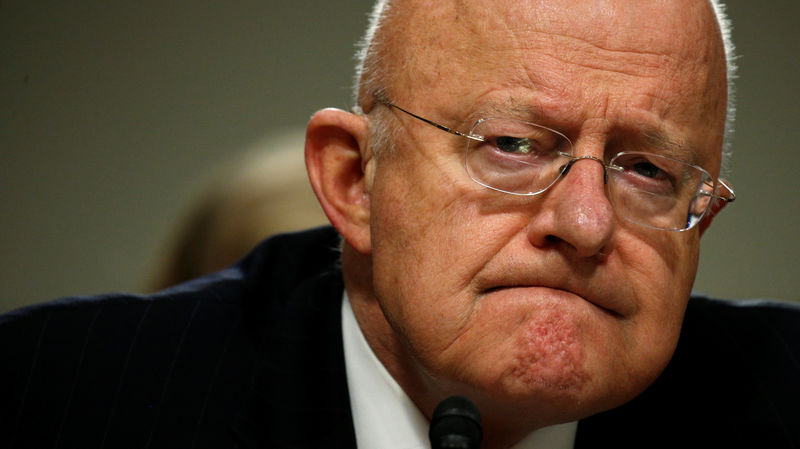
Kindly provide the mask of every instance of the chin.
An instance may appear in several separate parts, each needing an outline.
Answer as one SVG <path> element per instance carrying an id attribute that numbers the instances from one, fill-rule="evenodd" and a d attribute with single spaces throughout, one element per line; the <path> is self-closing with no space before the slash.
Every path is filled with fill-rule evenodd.
<path id="1" fill-rule="evenodd" d="M 474 365 L 471 370 L 478 381 L 477 389 L 490 402 L 496 403 L 499 409 L 503 404 L 511 409 L 524 409 L 532 408 L 545 409 L 574 408 L 574 404 L 582 402 L 587 392 L 592 390 L 592 377 L 586 365 L 587 361 L 579 327 L 570 325 L 554 315 L 552 319 L 540 319 L 522 324 L 503 342 L 485 351 L 495 355 Z"/>
<path id="2" fill-rule="evenodd" d="M 498 352 L 504 349 L 509 356 L 504 360 L 494 360 L 493 366 L 487 366 L 487 370 L 495 370 L 496 375 L 486 387 L 485 392 L 499 407 L 502 402 L 511 410 L 538 415 L 540 421 L 547 425 L 579 419 L 620 405 L 630 400 L 646 388 L 658 376 L 659 369 L 650 369 L 632 370 L 613 357 L 613 352 L 605 352 L 603 346 L 610 344 L 582 326 L 556 313 L 528 323 L 519 328 L 509 343 L 511 347 L 495 348 Z M 592 343 L 602 341 L 599 346 Z"/>
<path id="3" fill-rule="evenodd" d="M 586 360 L 579 330 L 575 327 L 566 325 L 561 321 L 554 323 L 549 320 L 533 324 L 522 331 L 515 342 L 516 352 L 501 380 L 510 386 L 516 386 L 523 390 L 537 390 L 566 392 L 583 389 L 589 378 L 584 367 Z"/>

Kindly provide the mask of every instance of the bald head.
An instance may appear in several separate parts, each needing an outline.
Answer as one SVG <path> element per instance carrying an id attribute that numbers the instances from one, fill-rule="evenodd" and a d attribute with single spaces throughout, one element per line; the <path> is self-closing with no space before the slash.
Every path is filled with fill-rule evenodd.
<path id="1" fill-rule="evenodd" d="M 713 83 L 725 82 L 725 90 L 713 98 L 706 96 L 708 111 L 717 107 L 710 102 L 723 102 L 724 144 L 727 150 L 734 117 L 733 82 L 735 68 L 729 23 L 724 14 L 724 7 L 716 0 L 701 2 L 686 0 L 661 3 L 609 0 L 598 2 L 532 2 L 522 5 L 518 2 L 486 2 L 472 1 L 438 2 L 434 5 L 417 5 L 414 0 L 383 0 L 376 3 L 368 28 L 358 52 L 354 100 L 360 108 L 370 111 L 375 93 L 402 88 L 417 90 L 421 85 L 434 86 L 438 81 L 446 84 L 451 73 L 461 64 L 476 64 L 476 55 L 491 53 L 502 56 L 501 49 L 516 46 L 535 46 L 537 39 L 559 39 L 559 45 L 573 48 L 585 43 L 584 53 L 594 52 L 600 64 L 609 52 L 627 52 L 631 57 L 627 68 L 649 77 L 660 64 L 706 64 L 717 78 L 702 85 L 698 82 L 696 88 L 709 90 Z M 496 59 L 493 70 L 502 70 L 515 62 Z M 505 33 L 508 39 L 488 40 L 487 35 Z M 638 55 L 661 55 L 663 59 L 634 57 Z"/>

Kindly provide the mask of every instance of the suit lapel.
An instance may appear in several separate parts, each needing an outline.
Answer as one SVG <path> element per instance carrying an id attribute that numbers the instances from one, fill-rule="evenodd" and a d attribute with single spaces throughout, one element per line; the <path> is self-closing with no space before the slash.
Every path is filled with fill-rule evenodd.
<path id="1" fill-rule="evenodd" d="M 259 325 L 259 339 L 264 345 L 252 383 L 254 392 L 231 428 L 242 448 L 300 448 L 309 447 L 354 448 L 356 444 L 347 385 L 341 329 L 341 304 L 343 287 L 340 270 L 333 266 L 321 274 L 301 282 L 277 308 L 270 311 L 268 321 Z"/>

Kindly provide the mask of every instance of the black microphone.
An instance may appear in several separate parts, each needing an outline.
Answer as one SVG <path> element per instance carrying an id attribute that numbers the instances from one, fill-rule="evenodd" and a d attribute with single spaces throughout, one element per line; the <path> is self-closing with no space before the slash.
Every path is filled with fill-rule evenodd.
<path id="1" fill-rule="evenodd" d="M 479 449 L 482 439 L 482 433 L 480 413 L 475 405 L 467 397 L 457 396 L 452 396 L 441 401 L 434 411 L 429 430 L 429 438 L 433 449 Z"/>

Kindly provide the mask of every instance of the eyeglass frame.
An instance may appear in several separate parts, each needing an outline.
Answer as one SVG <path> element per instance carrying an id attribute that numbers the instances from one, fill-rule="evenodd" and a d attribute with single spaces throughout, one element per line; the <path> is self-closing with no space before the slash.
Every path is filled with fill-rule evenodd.
<path id="1" fill-rule="evenodd" d="M 559 150 L 558 154 L 569 159 L 553 182 L 537 192 L 520 193 L 503 190 L 486 184 L 477 180 L 470 176 L 473 181 L 477 184 L 493 190 L 508 194 L 520 196 L 534 196 L 545 192 L 558 182 L 570 169 L 575 163 L 581 160 L 592 160 L 601 164 L 604 170 L 604 185 L 608 185 L 608 169 L 619 171 L 625 170 L 621 167 L 611 164 L 607 164 L 602 160 L 593 156 L 574 156 Z M 729 182 L 718 176 L 715 180 L 706 169 L 697 165 L 684 161 L 672 158 L 667 158 L 694 168 L 698 169 L 707 174 L 714 181 L 711 192 L 700 191 L 696 192 L 696 196 L 703 195 L 707 196 L 714 200 L 720 200 L 730 203 L 735 201 L 736 195 Z M 387 107 L 396 109 L 431 126 L 451 134 L 475 141 L 485 142 L 483 136 L 468 134 L 453 129 L 409 111 L 384 98 L 376 96 L 374 101 Z M 627 219 L 626 220 L 642 226 L 665 231 L 678 232 L 688 231 L 696 226 L 712 207 L 710 202 L 701 216 L 689 226 L 681 229 L 662 228 Z M 722 196 L 715 194 L 720 186 L 724 188 L 730 193 L 729 197 Z M 571 144 L 570 140 L 557 131 L 539 125 L 535 125 L 562 136 Z M 620 152 L 612 158 L 612 162 L 617 157 L 625 152 Z"/>

